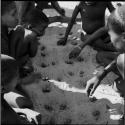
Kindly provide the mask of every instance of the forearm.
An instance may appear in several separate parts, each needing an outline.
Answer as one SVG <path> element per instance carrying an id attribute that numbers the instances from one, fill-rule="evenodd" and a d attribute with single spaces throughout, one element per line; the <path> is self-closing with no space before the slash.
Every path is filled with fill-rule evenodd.
<path id="1" fill-rule="evenodd" d="M 68 24 L 68 26 L 65 33 L 65 38 L 67 39 L 73 25 L 77 16 L 79 12 L 79 7 L 78 6 L 74 9 L 71 20 L 70 21 Z"/>
<path id="2" fill-rule="evenodd" d="M 115 68 L 116 68 L 116 60 L 113 60 L 109 65 L 104 68 L 104 69 L 101 73 L 97 73 L 97 78 L 98 76 L 99 80 L 103 80 L 104 77 Z"/>
<path id="3" fill-rule="evenodd" d="M 96 31 L 91 35 L 89 37 L 86 41 L 79 45 L 82 49 L 83 48 L 87 45 L 95 41 L 97 40 L 95 39 L 97 39 L 103 35 L 107 33 L 107 28 L 105 27 L 103 27 L 101 28 Z"/>

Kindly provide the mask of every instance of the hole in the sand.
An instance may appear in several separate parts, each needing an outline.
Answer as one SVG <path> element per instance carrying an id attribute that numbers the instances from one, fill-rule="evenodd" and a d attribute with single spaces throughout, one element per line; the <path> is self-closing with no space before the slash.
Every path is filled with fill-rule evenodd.
<path id="1" fill-rule="evenodd" d="M 71 71 L 70 71 L 67 73 L 71 76 L 73 76 L 75 74 Z"/>
<path id="2" fill-rule="evenodd" d="M 49 93 L 51 90 L 51 85 L 49 84 L 47 84 L 42 87 L 42 92 L 45 93 Z"/>
<path id="3" fill-rule="evenodd" d="M 71 60 L 66 60 L 65 63 L 68 64 L 73 64 L 73 61 Z"/>
<path id="4" fill-rule="evenodd" d="M 48 67 L 48 65 L 44 63 L 41 63 L 41 67 L 44 68 Z"/>
<path id="5" fill-rule="evenodd" d="M 47 111 L 52 112 L 53 111 L 53 107 L 50 105 L 45 104 L 44 107 Z"/>

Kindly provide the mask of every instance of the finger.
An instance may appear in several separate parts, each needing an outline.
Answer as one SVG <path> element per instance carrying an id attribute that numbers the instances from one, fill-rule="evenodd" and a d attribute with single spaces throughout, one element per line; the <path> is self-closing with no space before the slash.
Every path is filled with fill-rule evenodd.
<path id="1" fill-rule="evenodd" d="M 90 96 L 92 96 L 99 84 L 99 82 L 95 84 L 94 84 L 92 89 L 90 93 Z"/>
<path id="2" fill-rule="evenodd" d="M 86 88 L 87 96 L 89 96 L 91 91 L 93 87 L 93 84 L 88 84 Z"/>

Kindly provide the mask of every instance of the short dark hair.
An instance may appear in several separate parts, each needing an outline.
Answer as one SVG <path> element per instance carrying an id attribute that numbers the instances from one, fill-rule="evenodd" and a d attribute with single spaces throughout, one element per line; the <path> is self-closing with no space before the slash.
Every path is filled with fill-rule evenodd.
<path id="1" fill-rule="evenodd" d="M 124 32 L 125 32 L 125 4 L 115 9 L 108 18 L 107 23 L 108 30 L 110 26 L 112 30 L 116 33 L 120 35 L 121 34 Z"/>
<path id="2" fill-rule="evenodd" d="M 13 1 L 4 1 L 2 0 L 1 3 L 1 15 L 5 14 L 5 13 L 10 11 L 12 9 L 16 7 L 15 4 L 15 2 Z"/>
<path id="3" fill-rule="evenodd" d="M 4 85 L 2 86 L 9 84 L 13 79 L 14 78 L 17 76 L 18 66 L 18 65 L 15 59 L 9 56 L 2 54 L 1 55 L 1 85 Z"/>

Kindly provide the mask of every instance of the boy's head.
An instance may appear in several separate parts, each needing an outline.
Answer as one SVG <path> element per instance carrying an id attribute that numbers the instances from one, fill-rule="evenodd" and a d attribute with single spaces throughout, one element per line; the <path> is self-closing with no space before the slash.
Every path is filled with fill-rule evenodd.
<path id="1" fill-rule="evenodd" d="M 118 51 L 123 52 L 125 52 L 125 5 L 123 5 L 119 7 L 115 9 L 116 10 L 112 13 L 111 14 L 108 18 L 107 24 L 108 30 L 109 36 L 110 34 L 111 41 Z"/>
<path id="2" fill-rule="evenodd" d="M 2 24 L 6 25 L 7 27 L 14 28 L 18 23 L 18 18 L 16 6 L 14 1 L 1 1 L 1 12 Z"/>
<path id="3" fill-rule="evenodd" d="M 9 56 L 2 54 L 1 55 L 1 84 L 3 89 L 7 92 L 13 90 L 14 90 L 15 86 L 17 85 L 18 75 L 18 67 L 17 63 L 15 59 Z"/>

